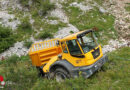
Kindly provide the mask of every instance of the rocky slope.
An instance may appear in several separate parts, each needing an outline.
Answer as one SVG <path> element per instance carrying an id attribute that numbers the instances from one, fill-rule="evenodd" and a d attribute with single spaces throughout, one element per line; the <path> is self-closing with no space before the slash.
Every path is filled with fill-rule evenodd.
<path id="1" fill-rule="evenodd" d="M 106 52 L 115 50 L 117 48 L 125 46 L 129 46 L 130 40 L 129 36 L 130 32 L 130 13 L 128 12 L 124 9 L 125 3 L 130 3 L 130 1 L 128 0 L 121 1 L 119 0 L 105 0 L 107 1 L 102 4 L 104 5 L 97 4 L 99 3 L 94 2 L 94 4 L 83 4 L 84 2 L 86 3 L 92 1 L 90 0 L 85 0 L 85 1 L 80 3 L 76 2 L 76 1 L 70 4 L 70 6 L 77 7 L 84 12 L 88 11 L 94 8 L 94 6 L 96 6 L 98 7 L 100 12 L 102 13 L 106 13 L 108 12 L 115 16 L 115 28 L 118 32 L 119 34 L 119 38 L 115 40 L 113 40 L 111 39 L 108 43 L 108 45 L 104 45 L 103 48 L 103 52 L 106 53 Z M 11 14 L 9 14 L 10 10 L 11 7 L 13 10 L 17 9 L 21 10 L 28 11 L 27 9 L 23 7 L 19 4 L 19 0 L 0 0 L 0 24 L 4 25 L 3 26 L 12 28 L 12 30 L 16 30 L 17 29 L 17 25 L 21 23 L 18 17 L 14 16 L 16 15 L 15 13 Z M 65 11 L 61 3 L 66 2 L 68 1 L 64 0 L 61 0 L 63 1 L 58 2 L 51 0 L 51 2 L 55 2 L 56 6 L 57 7 L 53 10 L 48 12 L 50 13 L 45 17 L 49 17 L 49 16 L 58 18 L 58 20 L 46 20 L 51 24 L 56 24 L 60 21 L 67 24 L 67 26 L 65 27 L 59 28 L 59 31 L 54 34 L 54 38 L 62 38 L 70 34 L 70 31 L 77 32 L 79 31 L 77 27 L 71 24 L 69 21 L 68 15 L 66 15 Z M 14 54 L 19 55 L 17 56 L 25 55 L 28 53 L 28 49 L 23 45 L 23 41 L 22 41 L 14 44 L 14 46 L 9 48 L 9 49 L 4 52 L 0 54 L 0 59 L 4 58 L 2 57 L 10 56 Z M 37 31 L 37 28 L 36 30 L 34 25 L 33 27 L 33 23 L 35 22 L 34 18 L 33 20 L 30 14 L 30 22 L 35 31 Z M 33 36 L 29 38 L 34 42 L 38 42 L 43 40 L 36 40 Z M 29 4 L 31 4 L 31 0 L 29 2 Z M 25 17 L 28 14 L 24 14 Z M 40 33 L 39 30 L 38 32 Z M 43 19 L 44 21 L 44 18 Z M 126 20 L 127 19 L 129 20 Z M 42 31 L 42 28 L 41 29 Z"/>

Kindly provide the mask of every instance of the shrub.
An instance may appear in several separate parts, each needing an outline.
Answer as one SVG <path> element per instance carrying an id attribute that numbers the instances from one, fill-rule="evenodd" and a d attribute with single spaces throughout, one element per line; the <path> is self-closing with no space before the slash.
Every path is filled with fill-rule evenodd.
<path id="1" fill-rule="evenodd" d="M 30 1 L 28 0 L 19 0 L 20 4 L 25 7 L 28 7 L 29 6 L 28 2 Z"/>
<path id="2" fill-rule="evenodd" d="M 128 5 L 125 6 L 125 10 L 129 12 L 130 12 L 130 3 L 125 3 Z"/>
<path id="3" fill-rule="evenodd" d="M 50 32 L 44 31 L 46 32 L 41 32 L 38 37 L 41 39 L 52 38 L 53 38 L 53 36 Z"/>
<path id="4" fill-rule="evenodd" d="M 11 29 L 3 27 L 0 25 L 0 53 L 6 50 L 10 47 L 14 45 L 13 44 L 15 43 L 15 38 L 11 30 Z"/>
<path id="5" fill-rule="evenodd" d="M 29 17 L 27 17 L 23 19 L 21 23 L 21 24 L 18 25 L 18 29 L 24 32 L 31 33 L 33 30 L 28 18 Z"/>
<path id="6" fill-rule="evenodd" d="M 44 16 L 45 15 L 47 14 L 47 11 L 52 10 L 54 8 L 54 4 L 50 3 L 50 1 L 48 0 L 42 1 L 44 0 L 40 0 L 40 5 L 41 3 L 40 8 L 42 12 Z"/>
<path id="7" fill-rule="evenodd" d="M 54 9 L 55 7 L 56 6 L 52 3 L 50 3 L 50 0 L 33 0 L 33 4 L 34 2 L 33 6 L 37 7 L 37 14 L 35 11 L 34 16 L 37 15 L 43 16 L 47 14 L 48 11 Z M 36 9 L 36 8 L 35 7 L 35 9 Z"/>
<path id="8" fill-rule="evenodd" d="M 16 55 L 12 55 L 12 56 L 8 58 L 8 59 L 1 62 L 0 63 L 1 64 L 5 64 L 6 66 L 10 66 L 12 64 L 16 64 L 17 62 L 18 60 L 19 62 L 19 57 Z"/>
<path id="9" fill-rule="evenodd" d="M 72 34 L 75 32 L 71 31 L 69 32 Z"/>
<path id="10" fill-rule="evenodd" d="M 31 41 L 26 41 L 28 40 L 24 41 L 24 46 L 28 48 L 30 48 L 33 42 Z"/>

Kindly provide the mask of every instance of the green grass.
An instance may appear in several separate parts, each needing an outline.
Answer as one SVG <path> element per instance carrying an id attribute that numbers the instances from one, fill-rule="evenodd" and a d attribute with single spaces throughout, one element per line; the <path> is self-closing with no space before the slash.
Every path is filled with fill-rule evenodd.
<path id="1" fill-rule="evenodd" d="M 29 7 L 29 3 L 28 5 L 29 1 L 27 0 L 19 0 L 20 4 L 25 7 Z"/>
<path id="2" fill-rule="evenodd" d="M 28 48 L 29 49 L 33 43 L 31 40 L 25 40 L 24 42 L 24 46 Z"/>
<path id="3" fill-rule="evenodd" d="M 32 34 L 33 35 L 35 33 L 32 27 L 32 26 L 29 21 L 29 17 L 23 17 L 25 18 L 20 18 L 21 20 L 21 24 L 19 24 L 17 30 L 14 32 L 18 35 L 17 36 L 16 40 L 19 41 L 23 41 L 30 38 Z"/>
<path id="4" fill-rule="evenodd" d="M 124 47 L 110 53 L 108 53 L 109 59 L 109 61 L 102 67 L 103 68 L 94 74 L 94 75 L 87 79 L 85 79 L 81 77 L 74 79 L 65 80 L 64 82 L 59 83 L 54 80 L 50 80 L 40 77 L 38 77 L 36 68 L 31 65 L 31 61 L 28 56 L 17 57 L 16 55 L 13 56 L 8 59 L 9 60 L 0 61 L 0 73 L 4 78 L 6 83 L 8 81 L 12 82 L 12 84 L 6 85 L 4 89 L 23 90 L 31 90 L 29 89 L 36 90 L 76 90 L 109 90 L 107 89 L 114 90 L 129 90 L 130 86 L 129 87 L 130 79 L 130 69 L 129 71 L 130 65 L 130 48 L 128 47 Z"/>
<path id="5" fill-rule="evenodd" d="M 0 26 L 0 53 L 1 53 L 6 50 L 10 47 L 13 46 L 16 41 L 15 36 L 13 33 L 13 32 L 10 28 L 6 28 L 1 25 Z"/>
<path id="6" fill-rule="evenodd" d="M 29 21 L 29 19 L 30 18 L 26 17 L 21 20 L 21 24 L 18 25 L 18 30 L 25 33 L 32 33 L 33 31 L 32 26 Z"/>
<path id="7" fill-rule="evenodd" d="M 52 33 L 46 31 L 42 31 L 44 32 L 41 32 L 38 36 L 39 39 L 43 39 L 43 40 L 47 38 L 53 38 L 53 37 Z"/>
<path id="8" fill-rule="evenodd" d="M 77 7 L 69 6 L 68 5 L 70 4 L 62 4 L 65 6 L 63 7 L 67 14 L 69 18 L 69 22 L 75 26 L 80 30 L 91 29 L 95 27 L 98 28 L 98 32 L 96 33 L 99 39 L 100 43 L 105 44 L 107 44 L 107 41 L 111 39 L 115 39 L 118 38 L 118 35 L 114 27 L 115 17 L 108 13 L 101 13 L 97 7 L 94 7 L 93 9 L 86 12 L 84 12 Z M 102 35 L 100 34 L 101 32 L 102 34 Z M 111 33 L 112 32 L 114 33 Z"/>
<path id="9" fill-rule="evenodd" d="M 41 24 L 41 26 L 43 29 L 44 30 L 40 31 L 39 35 L 35 36 L 36 39 L 40 39 L 53 38 L 53 36 L 59 29 L 67 26 L 67 24 L 62 22 L 59 22 L 59 23 L 55 25 L 46 23 L 44 22 L 39 23 Z M 34 23 L 37 25 L 37 22 Z M 37 28 L 39 28 L 38 26 Z"/>
<path id="10" fill-rule="evenodd" d="M 126 3 L 125 10 L 126 8 L 126 11 L 130 12 L 130 3 Z"/>

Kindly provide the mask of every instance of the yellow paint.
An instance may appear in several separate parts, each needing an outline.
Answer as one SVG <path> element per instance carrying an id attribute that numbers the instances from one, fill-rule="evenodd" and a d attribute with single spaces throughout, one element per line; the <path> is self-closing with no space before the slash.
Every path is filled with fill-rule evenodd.
<path id="1" fill-rule="evenodd" d="M 50 67 L 54 62 L 58 60 L 58 56 L 54 56 L 56 57 L 51 58 L 48 63 L 44 66 L 43 71 L 46 72 L 44 73 L 49 72 Z"/>
<path id="2" fill-rule="evenodd" d="M 82 55 L 86 56 L 83 58 L 79 58 L 71 56 L 67 46 L 66 44 L 66 41 L 74 39 L 77 39 L 77 35 L 83 33 L 81 32 L 85 32 L 83 31 L 80 32 L 76 33 L 68 36 L 62 39 L 52 39 L 50 40 L 38 43 L 32 45 L 29 52 L 29 55 L 32 61 L 32 65 L 40 67 L 40 66 L 44 66 L 43 69 L 44 73 L 50 72 L 49 71 L 49 69 L 52 64 L 56 61 L 58 60 L 58 54 L 62 54 L 62 59 L 66 59 L 69 62 L 74 66 L 77 67 L 81 66 L 85 66 L 90 65 L 94 63 L 102 57 L 103 55 L 101 47 L 101 45 L 98 45 L 95 49 L 99 48 L 100 50 L 100 54 L 95 60 L 93 57 L 91 52 L 95 51 L 93 49 L 87 53 L 84 53 L 79 43 L 80 42 L 77 42 L 80 49 L 82 53 Z M 64 48 L 67 47 L 66 49 L 68 50 L 68 53 L 64 53 L 62 49 L 63 47 Z M 57 47 L 56 42 L 58 40 L 60 43 Z M 65 42 L 62 46 L 62 48 L 61 47 L 61 42 Z"/>

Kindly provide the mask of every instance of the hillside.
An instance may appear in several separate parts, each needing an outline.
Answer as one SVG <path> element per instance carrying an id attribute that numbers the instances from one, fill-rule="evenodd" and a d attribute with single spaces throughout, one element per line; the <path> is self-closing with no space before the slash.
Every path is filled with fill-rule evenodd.
<path id="1" fill-rule="evenodd" d="M 13 83 L 5 88 L 11 87 L 9 88 L 33 89 L 37 89 L 45 88 L 52 89 L 54 88 L 59 90 L 66 86 L 65 90 L 72 89 L 84 89 L 84 87 L 87 83 L 86 89 L 90 89 L 95 90 L 95 88 L 100 90 L 109 88 L 113 90 L 120 89 L 127 90 L 127 88 L 130 88 L 128 84 L 130 80 L 129 75 L 130 71 L 127 69 L 130 65 L 130 52 L 130 10 L 130 0 L 0 0 L 0 76 L 1 74 L 7 79 L 5 80 Z M 44 79 L 44 80 L 38 77 L 35 67 L 31 66 L 31 61 L 28 56 L 28 50 L 32 43 L 34 43 L 53 38 L 63 38 L 63 37 L 76 32 L 88 29 L 93 29 L 93 28 L 97 30 L 96 35 L 98 38 L 98 42 L 102 45 L 103 49 L 103 53 L 109 55 L 110 60 L 100 71 L 100 73 L 96 73 L 92 78 L 85 80 L 80 76 L 80 79 L 68 80 L 60 84 L 54 81 Z M 127 74 L 122 74 L 124 70 Z M 117 70 L 120 72 L 116 74 Z M 124 81 L 123 77 L 126 77 Z M 120 67 L 121 69 L 117 68 Z M 100 78 L 105 77 L 102 79 Z M 123 84 L 120 83 L 123 82 Z M 118 62 L 119 59 L 119 64 Z M 15 80 L 14 78 L 15 75 Z"/>
<path id="2" fill-rule="evenodd" d="M 0 73 L 2 73 L 3 77 L 4 77 L 7 84 L 6 84 L 4 89 L 3 90 L 25 90 L 44 90 L 42 89 L 49 90 L 74 90 L 72 89 L 81 90 L 116 90 L 129 90 L 130 86 L 130 64 L 130 48 L 128 47 L 124 47 L 126 48 L 121 48 L 115 51 L 108 54 L 109 58 L 109 62 L 104 65 L 101 70 L 100 70 L 94 74 L 94 75 L 87 79 L 85 79 L 81 77 L 75 79 L 71 79 L 67 80 L 64 82 L 59 83 L 54 80 L 49 80 L 45 78 L 41 77 L 38 76 L 36 68 L 31 65 L 31 61 L 28 56 L 16 57 L 18 56 L 13 56 L 7 60 L 0 62 Z"/>

